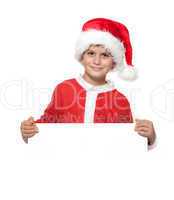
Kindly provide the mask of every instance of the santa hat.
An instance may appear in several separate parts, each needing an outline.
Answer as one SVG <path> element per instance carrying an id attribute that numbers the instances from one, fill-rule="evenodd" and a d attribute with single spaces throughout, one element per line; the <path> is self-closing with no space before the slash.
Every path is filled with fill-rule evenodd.
<path id="1" fill-rule="evenodd" d="M 129 34 L 128 30 L 125 25 L 124 25 L 120 23 L 109 19 L 101 18 L 97 18 L 88 21 L 83 25 L 82 32 L 81 32 L 76 44 L 75 52 L 75 56 L 77 60 L 80 60 L 83 53 L 88 49 L 90 45 L 102 45 L 107 49 L 109 50 L 113 57 L 115 64 L 116 62 L 116 66 L 115 68 L 121 78 L 127 80 L 135 80 L 137 77 L 137 71 L 133 65 L 132 64 L 132 48 L 129 36 Z"/>

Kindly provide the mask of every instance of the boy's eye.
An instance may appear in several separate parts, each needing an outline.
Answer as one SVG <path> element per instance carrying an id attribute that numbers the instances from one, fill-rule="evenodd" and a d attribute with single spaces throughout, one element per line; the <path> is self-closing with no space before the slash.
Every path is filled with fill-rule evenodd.
<path id="1" fill-rule="evenodd" d="M 88 52 L 87 53 L 87 54 L 92 56 L 93 54 L 94 56 L 94 52 L 90 51 Z"/>
<path id="2" fill-rule="evenodd" d="M 103 53 L 102 56 L 105 57 L 110 57 L 110 55 L 106 53 Z"/>
<path id="3" fill-rule="evenodd" d="M 107 58 L 111 56 L 109 53 L 102 53 L 101 56 L 105 58 Z M 91 56 L 95 56 L 96 53 L 92 51 L 88 51 L 87 54 L 87 55 Z"/>

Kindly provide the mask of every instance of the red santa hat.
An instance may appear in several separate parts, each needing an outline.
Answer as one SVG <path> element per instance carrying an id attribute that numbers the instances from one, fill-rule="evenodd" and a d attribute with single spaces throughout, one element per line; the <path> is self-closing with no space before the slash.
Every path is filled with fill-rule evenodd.
<path id="1" fill-rule="evenodd" d="M 120 23 L 109 19 L 101 18 L 97 18 L 88 21 L 83 25 L 82 30 L 76 44 L 75 52 L 75 56 L 77 60 L 80 60 L 82 55 L 84 51 L 88 49 L 90 45 L 102 45 L 107 49 L 109 50 L 113 57 L 115 64 L 116 62 L 115 68 L 121 78 L 127 80 L 135 80 L 137 77 L 137 71 L 133 65 L 132 64 L 132 48 L 131 44 L 128 30 L 125 25 L 124 25 Z"/>

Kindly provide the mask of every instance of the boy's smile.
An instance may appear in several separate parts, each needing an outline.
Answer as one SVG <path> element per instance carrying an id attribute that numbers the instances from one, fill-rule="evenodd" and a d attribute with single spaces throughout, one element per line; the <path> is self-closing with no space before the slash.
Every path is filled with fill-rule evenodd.
<path id="1" fill-rule="evenodd" d="M 81 62 L 85 69 L 83 77 L 86 81 L 94 85 L 101 85 L 106 83 L 106 76 L 109 71 L 114 68 L 114 63 L 113 58 L 109 51 L 105 49 L 102 45 L 91 45 L 83 54 L 81 60 Z"/>

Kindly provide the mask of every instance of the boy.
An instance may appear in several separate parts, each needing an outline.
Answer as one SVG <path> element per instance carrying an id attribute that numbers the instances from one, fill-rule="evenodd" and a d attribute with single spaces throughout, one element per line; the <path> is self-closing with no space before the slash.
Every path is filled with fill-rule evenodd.
<path id="1" fill-rule="evenodd" d="M 129 36 L 129 33 L 126 27 L 122 24 L 109 19 L 99 18 L 98 18 L 87 21 L 84 25 L 76 45 L 75 57 L 84 67 L 84 74 L 75 79 L 66 80 L 59 84 L 55 89 L 50 103 L 41 117 L 36 121 L 31 117 L 21 123 L 21 131 L 23 139 L 27 142 L 28 138 L 32 137 L 39 131 L 35 123 L 132 123 L 133 121 L 132 115 L 129 103 L 126 97 L 118 91 L 115 88 L 112 82 L 106 80 L 106 76 L 110 71 L 117 70 L 120 77 L 126 80 L 134 80 L 136 77 L 136 70 L 132 63 L 132 49 Z M 148 145 L 153 145 L 156 137 L 152 121 L 136 119 L 135 131 L 148 139 Z"/>

